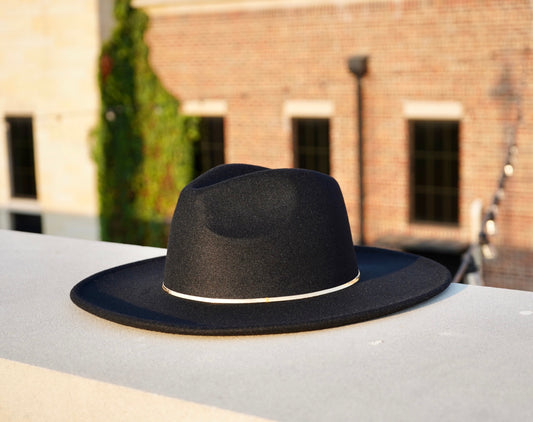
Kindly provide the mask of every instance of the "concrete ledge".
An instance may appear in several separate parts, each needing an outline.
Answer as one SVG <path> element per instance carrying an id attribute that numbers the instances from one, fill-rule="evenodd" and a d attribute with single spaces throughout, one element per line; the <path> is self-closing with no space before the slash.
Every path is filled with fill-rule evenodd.
<path id="1" fill-rule="evenodd" d="M 204 117 L 209 116 L 222 117 L 227 114 L 227 110 L 228 108 L 226 100 L 208 99 L 204 100 L 188 100 L 183 102 L 182 107 L 182 112 L 187 115 L 194 116 L 200 116 Z"/>
<path id="2" fill-rule="evenodd" d="M 264 419 L 216 408 L 145 392 L 21 363 L 0 358 L 0 371 L 3 381 L 0 385 L 0 419 L 4 421 L 35 420 L 60 422 L 83 421 L 151 421 L 165 422 L 206 420 L 246 422 L 264 421 Z"/>
<path id="3" fill-rule="evenodd" d="M 326 100 L 286 100 L 283 105 L 283 116 L 286 118 L 298 117 L 311 118 L 328 118 L 334 115 L 334 105 L 332 101 Z"/>
<path id="4" fill-rule="evenodd" d="M 0 229 L 8 229 L 12 228 L 11 213 L 35 215 L 41 216 L 43 233 L 58 236 L 66 236 L 89 240 L 98 240 L 100 236 L 99 220 L 98 216 L 85 215 L 69 213 L 61 213 L 43 209 L 39 202 L 34 200 L 20 200 L 16 199 L 0 205 Z"/>
<path id="5" fill-rule="evenodd" d="M 266 10 L 322 6 L 329 4 L 339 6 L 365 2 L 370 3 L 384 1 L 382 0 L 293 0 L 289 1 L 285 0 L 134 0 L 132 6 L 145 9 L 150 14 L 155 16 L 162 15 L 189 13 L 212 13 L 213 11 L 226 12 Z"/>
<path id="6" fill-rule="evenodd" d="M 403 101 L 403 116 L 408 119 L 418 119 L 441 120 L 459 120 L 463 118 L 464 114 L 463 106 L 460 102 L 452 101 Z"/>
<path id="7" fill-rule="evenodd" d="M 533 418 L 533 354 L 533 293 L 484 287 L 453 285 L 442 294 L 425 303 L 397 314 L 364 323 L 313 332 L 279 335 L 220 338 L 171 335 L 126 327 L 98 318 L 79 309 L 69 299 L 69 291 L 76 282 L 97 271 L 127 262 L 165 254 L 163 249 L 0 231 L 0 337 L 0 371 L 2 378 L 0 393 L 0 419 L 27 414 L 30 420 L 40 419 L 42 415 L 55 419 L 55 408 L 65 409 L 67 415 L 78 408 L 86 419 L 123 420 L 118 409 L 136 411 L 124 415 L 161 415 L 165 413 L 199 419 L 215 415 L 212 419 L 257 417 L 278 420 L 304 421 L 333 420 L 529 420 Z M 40 414 L 34 413 L 33 402 L 41 410 Z"/>

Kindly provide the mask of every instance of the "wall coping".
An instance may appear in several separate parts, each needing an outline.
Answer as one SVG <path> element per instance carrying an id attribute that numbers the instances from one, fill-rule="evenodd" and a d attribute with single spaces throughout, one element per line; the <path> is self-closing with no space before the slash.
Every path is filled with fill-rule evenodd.
<path id="1" fill-rule="evenodd" d="M 0 253 L 2 268 L 0 275 L 0 371 L 3 381 L 0 385 L 0 419 L 37 418 L 62 415 L 64 419 L 88 420 L 101 414 L 102 402 L 109 410 L 107 420 L 127 420 L 130 416 L 167 413 L 168 419 L 195 420 L 210 417 L 219 420 L 245 420 L 257 418 L 298 421 L 323 420 L 447 420 L 529 420 L 533 415 L 531 402 L 533 371 L 533 292 L 453 284 L 442 294 L 422 304 L 399 313 L 368 322 L 312 332 L 278 335 L 235 337 L 198 337 L 156 333 L 119 325 L 96 317 L 76 307 L 69 299 L 70 289 L 80 280 L 100 270 L 124 263 L 166 254 L 164 249 L 0 231 Z"/>
<path id="2" fill-rule="evenodd" d="M 221 12 L 244 11 L 251 11 L 279 9 L 284 9 L 330 5 L 338 7 L 352 4 L 362 3 L 383 2 L 383 0 L 133 0 L 133 7 L 142 8 L 148 13 L 155 16 L 160 15 L 168 15 L 188 13 L 206 13 Z"/>

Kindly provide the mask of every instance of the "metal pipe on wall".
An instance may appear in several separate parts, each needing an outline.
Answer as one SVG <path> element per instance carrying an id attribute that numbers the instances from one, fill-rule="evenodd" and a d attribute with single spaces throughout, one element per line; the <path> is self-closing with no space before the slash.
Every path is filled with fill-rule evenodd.
<path id="1" fill-rule="evenodd" d="M 359 181 L 359 244 L 363 246 L 366 242 L 364 230 L 364 178 L 364 155 L 363 122 L 363 112 L 362 89 L 362 78 L 367 72 L 367 68 L 368 56 L 358 55 L 349 58 L 348 63 L 349 71 L 355 75 L 357 82 L 357 90 L 356 94 L 357 102 L 358 148 L 358 161 L 359 173 L 358 177 Z"/>

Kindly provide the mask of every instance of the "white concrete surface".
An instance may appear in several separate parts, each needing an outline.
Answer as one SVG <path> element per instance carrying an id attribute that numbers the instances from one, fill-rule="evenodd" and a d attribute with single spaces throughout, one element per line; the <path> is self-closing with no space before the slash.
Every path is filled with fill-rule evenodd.
<path id="1" fill-rule="evenodd" d="M 164 254 L 162 249 L 0 231 L 0 419 L 21 415 L 33 420 L 79 410 L 80 419 L 99 419 L 102 404 L 109 407 L 109 420 L 143 419 L 143 415 L 160 415 L 162 406 L 178 419 L 211 420 L 256 417 L 283 421 L 380 420 L 430 421 L 441 420 L 533 420 L 533 293 L 473 286 L 453 285 L 436 298 L 409 310 L 370 322 L 306 333 L 241 337 L 197 337 L 157 333 L 123 326 L 98 318 L 76 307 L 69 299 L 69 291 L 76 282 L 100 270 L 127 262 Z"/>

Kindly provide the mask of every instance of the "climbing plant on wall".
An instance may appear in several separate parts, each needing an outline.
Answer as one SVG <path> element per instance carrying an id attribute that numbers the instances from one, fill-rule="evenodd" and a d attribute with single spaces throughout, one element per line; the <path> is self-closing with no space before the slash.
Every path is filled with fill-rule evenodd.
<path id="1" fill-rule="evenodd" d="M 115 0 L 115 11 L 116 26 L 111 37 L 102 47 L 99 66 L 99 82 L 101 101 L 99 123 L 95 131 L 96 141 L 94 155 L 98 169 L 98 178 L 101 236 L 103 240 L 158 246 L 166 246 L 167 229 L 179 192 L 192 178 L 194 165 L 192 144 L 197 137 L 197 121 L 179 114 L 179 102 L 163 86 L 151 68 L 148 59 L 148 48 L 144 41 L 144 35 L 148 22 L 147 14 L 130 6 L 130 0 Z"/>

